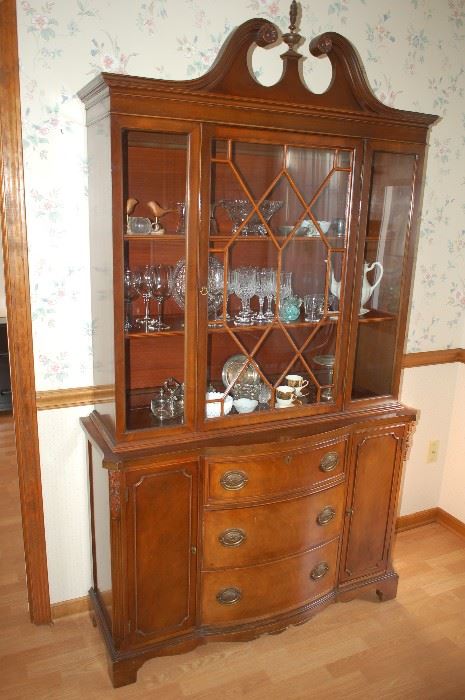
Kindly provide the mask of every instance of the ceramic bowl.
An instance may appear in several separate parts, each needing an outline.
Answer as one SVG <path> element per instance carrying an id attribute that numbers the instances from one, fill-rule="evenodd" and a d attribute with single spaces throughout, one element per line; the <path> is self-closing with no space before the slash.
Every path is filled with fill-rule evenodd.
<path id="1" fill-rule="evenodd" d="M 224 394 L 220 392 L 207 392 L 206 399 L 210 401 L 215 401 L 212 403 L 206 403 L 206 412 L 207 418 L 217 417 L 221 416 L 221 399 L 225 398 L 224 399 L 224 415 L 228 415 L 231 410 L 233 403 L 233 398 L 229 396 L 224 397 Z"/>
<path id="2" fill-rule="evenodd" d="M 257 400 L 246 398 L 240 398 L 233 401 L 233 404 L 238 413 L 249 413 L 254 411 L 258 404 Z"/>
<path id="3" fill-rule="evenodd" d="M 328 231 L 331 225 L 331 221 L 329 221 L 319 220 L 318 223 L 323 233 L 326 234 Z"/>

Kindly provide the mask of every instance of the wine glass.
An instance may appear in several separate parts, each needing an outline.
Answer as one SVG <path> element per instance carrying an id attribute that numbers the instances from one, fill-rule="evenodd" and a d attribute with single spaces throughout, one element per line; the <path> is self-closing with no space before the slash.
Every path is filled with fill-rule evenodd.
<path id="1" fill-rule="evenodd" d="M 209 327 L 215 327 L 222 324 L 222 320 L 217 318 L 217 313 L 220 306 L 222 305 L 224 289 L 224 272 L 223 267 L 217 259 L 210 257 L 209 260 L 208 281 L 207 285 L 208 303 L 208 309 L 209 313 L 212 313 L 213 317 L 208 324 Z"/>
<path id="2" fill-rule="evenodd" d="M 173 275 L 173 271 L 171 266 L 164 264 L 157 264 L 152 267 L 153 297 L 157 303 L 158 307 L 157 312 L 157 318 L 153 320 L 152 329 L 156 331 L 166 330 L 170 328 L 163 320 L 163 303 L 171 294 Z"/>
<path id="3" fill-rule="evenodd" d="M 265 292 L 265 296 L 267 303 L 267 309 L 264 314 L 266 319 L 270 324 L 274 319 L 274 313 L 272 309 L 272 304 L 274 299 L 276 295 L 276 270 L 273 268 L 268 268 L 267 271 L 266 287 Z"/>
<path id="4" fill-rule="evenodd" d="M 144 316 L 137 319 L 135 324 L 142 326 L 146 333 L 154 329 L 153 326 L 155 321 L 154 317 L 150 315 L 150 301 L 153 297 L 153 290 L 154 292 L 152 269 L 148 264 L 142 272 L 135 273 L 134 281 L 134 285 L 138 293 L 143 299 L 145 306 L 145 312 Z"/>
<path id="5" fill-rule="evenodd" d="M 259 309 L 258 313 L 254 317 L 254 322 L 260 324 L 268 322 L 268 319 L 264 313 L 263 310 L 266 292 L 268 288 L 268 284 L 269 272 L 267 269 L 263 268 L 256 271 L 256 283 L 255 292 L 258 298 L 259 304 Z"/>
<path id="6" fill-rule="evenodd" d="M 127 268 L 124 272 L 124 276 L 123 280 L 124 284 L 124 301 L 125 307 L 124 330 L 125 332 L 129 332 L 133 327 L 131 316 L 131 303 L 138 295 L 136 284 L 137 273 Z"/>
<path id="7" fill-rule="evenodd" d="M 250 300 L 255 293 L 256 279 L 256 269 L 252 267 L 241 267 L 234 270 L 235 278 L 234 285 L 235 293 L 240 299 L 242 306 L 241 311 L 234 316 L 234 325 L 253 325 L 252 313 L 250 307 Z"/>

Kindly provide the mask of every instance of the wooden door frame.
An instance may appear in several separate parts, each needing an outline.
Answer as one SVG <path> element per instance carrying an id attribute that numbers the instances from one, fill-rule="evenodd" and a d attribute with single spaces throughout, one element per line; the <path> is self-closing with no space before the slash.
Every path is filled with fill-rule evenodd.
<path id="1" fill-rule="evenodd" d="M 41 480 L 35 385 L 29 282 L 27 237 L 24 190 L 17 27 L 16 0 L 0 0 L 0 123 L 0 221 L 3 247 L 11 380 L 22 522 L 30 620 L 37 624 L 51 623 L 51 618 Z"/>

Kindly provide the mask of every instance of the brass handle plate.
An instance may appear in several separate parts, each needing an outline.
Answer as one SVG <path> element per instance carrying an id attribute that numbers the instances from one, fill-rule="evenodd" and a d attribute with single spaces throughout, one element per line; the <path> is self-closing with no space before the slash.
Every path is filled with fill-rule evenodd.
<path id="1" fill-rule="evenodd" d="M 241 471 L 232 470 L 224 473 L 221 477 L 220 483 L 223 488 L 227 490 L 239 490 L 245 487 L 248 482 L 248 478 L 246 473 Z"/>
<path id="2" fill-rule="evenodd" d="M 320 470 L 324 472 L 329 472 L 333 470 L 337 466 L 339 459 L 338 453 L 333 451 L 334 452 L 329 452 L 325 454 L 322 458 L 320 462 Z"/>
<path id="3" fill-rule="evenodd" d="M 229 587 L 218 592 L 216 596 L 218 603 L 225 605 L 232 605 L 237 603 L 241 600 L 242 596 L 241 591 L 237 588 L 233 587 Z"/>
<path id="4" fill-rule="evenodd" d="M 318 525 L 322 526 L 330 522 L 334 518 L 336 514 L 336 510 L 330 506 L 325 506 L 322 510 L 317 516 L 316 520 Z"/>
<path id="5" fill-rule="evenodd" d="M 236 547 L 241 545 L 246 539 L 246 535 L 245 531 L 239 528 L 229 528 L 223 532 L 219 535 L 218 539 L 221 545 L 225 547 Z"/>
<path id="6" fill-rule="evenodd" d="M 330 567 L 328 563 L 323 561 L 314 567 L 310 573 L 310 578 L 315 581 L 323 578 L 328 572 Z"/>
<path id="7" fill-rule="evenodd" d="M 208 295 L 208 291 L 207 287 L 203 286 L 200 290 L 200 294 L 203 296 L 207 296 Z"/>

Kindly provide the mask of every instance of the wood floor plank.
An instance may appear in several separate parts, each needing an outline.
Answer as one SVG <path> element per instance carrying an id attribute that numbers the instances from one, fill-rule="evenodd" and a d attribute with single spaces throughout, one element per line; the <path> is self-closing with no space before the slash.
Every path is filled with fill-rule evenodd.
<path id="1" fill-rule="evenodd" d="M 399 533 L 393 557 L 400 576 L 398 598 L 380 604 L 372 593 L 362 599 L 330 606 L 306 624 L 286 630 L 282 634 L 265 636 L 248 643 L 214 643 L 202 646 L 188 654 L 150 660 L 140 669 L 137 684 L 114 690 L 109 681 L 103 644 L 87 613 L 60 618 L 51 626 L 36 627 L 29 623 L 12 421 L 1 418 L 0 423 L 0 647 L 0 699 L 5 700 L 137 700 L 152 698 L 163 700 L 310 700 L 323 697 L 329 700 L 465 700 L 465 540 L 437 523 Z"/>

